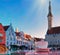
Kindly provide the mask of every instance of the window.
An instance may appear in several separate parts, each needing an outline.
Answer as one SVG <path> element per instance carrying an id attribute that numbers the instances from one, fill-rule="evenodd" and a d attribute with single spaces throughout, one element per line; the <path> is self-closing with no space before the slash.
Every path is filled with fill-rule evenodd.
<path id="1" fill-rule="evenodd" d="M 54 37 L 57 35 L 53 34 L 53 38 Z"/>
<path id="2" fill-rule="evenodd" d="M 60 43 L 60 40 L 58 40 L 58 43 Z"/>
<path id="3" fill-rule="evenodd" d="M 0 32 L 0 36 L 4 36 L 1 34 Z"/>
<path id="4" fill-rule="evenodd" d="M 10 37 L 10 40 L 12 40 L 12 37 Z"/>
<path id="5" fill-rule="evenodd" d="M 20 45 L 20 40 L 19 43 Z"/>
<path id="6" fill-rule="evenodd" d="M 23 43 L 21 40 L 21 45 Z"/>
<path id="7" fill-rule="evenodd" d="M 9 44 L 12 45 L 12 42 Z"/>
<path id="8" fill-rule="evenodd" d="M 8 41 L 7 44 L 8 46 Z"/>
<path id="9" fill-rule="evenodd" d="M 7 39 L 8 41 L 8 36 Z"/>
<path id="10" fill-rule="evenodd" d="M 15 41 L 14 44 L 15 46 Z"/>
<path id="11" fill-rule="evenodd" d="M 14 36 L 14 33 L 12 33 L 12 36 Z"/>
<path id="12" fill-rule="evenodd" d="M 14 40 L 15 42 L 15 38 L 14 36 Z"/>
<path id="13" fill-rule="evenodd" d="M 17 43 L 18 45 L 18 40 Z"/>
<path id="14" fill-rule="evenodd" d="M 0 39 L 0 42 L 2 42 L 2 39 Z"/>
<path id="15" fill-rule="evenodd" d="M 9 35 L 10 37 L 10 32 Z"/>

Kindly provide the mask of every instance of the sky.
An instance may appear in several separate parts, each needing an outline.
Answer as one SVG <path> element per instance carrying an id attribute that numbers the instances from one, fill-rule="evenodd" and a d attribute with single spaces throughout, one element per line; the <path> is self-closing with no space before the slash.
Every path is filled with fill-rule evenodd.
<path id="1" fill-rule="evenodd" d="M 0 23 L 2 23 L 4 25 L 10 25 L 11 22 L 14 29 L 14 31 L 17 27 L 19 30 L 19 31 L 23 31 L 23 32 L 31 35 L 32 37 L 45 38 L 45 35 L 47 31 L 48 27 L 48 23 L 47 18 L 48 20 L 47 16 L 48 12 L 49 0 L 0 0 Z M 60 0 L 51 0 L 52 5 L 51 3 L 52 7 L 53 21 L 53 27 L 58 26 L 60 26 Z"/>

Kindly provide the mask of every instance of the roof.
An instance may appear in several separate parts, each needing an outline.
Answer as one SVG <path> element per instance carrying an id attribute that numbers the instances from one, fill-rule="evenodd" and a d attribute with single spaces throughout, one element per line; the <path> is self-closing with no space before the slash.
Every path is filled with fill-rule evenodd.
<path id="1" fill-rule="evenodd" d="M 49 12 L 47 17 L 51 16 L 52 18 L 53 16 L 51 10 L 51 1 L 49 1 Z"/>
<path id="2" fill-rule="evenodd" d="M 27 34 L 25 34 L 24 37 L 29 40 L 31 39 L 31 36 Z"/>
<path id="3" fill-rule="evenodd" d="M 1 22 L 0 24 L 2 24 Z"/>
<path id="4" fill-rule="evenodd" d="M 50 12 L 49 12 L 47 17 L 51 16 L 52 18 L 53 16 L 51 12 Z"/>
<path id="5" fill-rule="evenodd" d="M 4 30 L 6 31 L 9 27 L 10 26 L 3 26 Z"/>
<path id="6" fill-rule="evenodd" d="M 42 38 L 36 38 L 35 36 L 34 41 L 40 41 L 45 39 Z"/>
<path id="7" fill-rule="evenodd" d="M 51 29 L 47 31 L 47 34 L 59 34 L 60 32 L 60 27 L 52 27 Z"/>
<path id="8" fill-rule="evenodd" d="M 16 36 L 20 36 L 20 32 L 15 32 L 16 34 Z"/>

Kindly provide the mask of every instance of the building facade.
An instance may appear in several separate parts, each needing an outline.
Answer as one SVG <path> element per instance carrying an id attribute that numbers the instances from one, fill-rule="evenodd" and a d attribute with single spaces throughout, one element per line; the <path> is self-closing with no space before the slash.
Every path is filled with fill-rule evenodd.
<path id="1" fill-rule="evenodd" d="M 4 26 L 4 27 L 6 34 L 6 45 L 9 49 L 11 45 L 16 45 L 17 44 L 15 31 L 14 30 L 12 26 L 12 24 L 11 24 L 7 26 Z"/>
<path id="2" fill-rule="evenodd" d="M 19 33 L 18 29 L 16 29 L 16 32 L 14 30 L 12 26 L 12 24 L 4 26 L 2 24 L 0 24 L 0 43 L 1 45 L 5 45 L 9 49 L 11 50 L 13 48 L 14 49 L 15 48 L 16 51 L 18 48 L 17 47 L 18 46 L 19 48 L 23 46 L 23 48 L 25 47 L 25 51 L 26 49 L 33 49 L 34 48 L 34 41 L 33 38 L 30 35 L 26 34 L 23 31 L 20 31 Z M 16 48 L 15 47 L 16 47 Z"/>
<path id="3" fill-rule="evenodd" d="M 16 34 L 17 45 L 19 46 L 23 45 L 24 35 L 24 33 L 20 32 L 15 32 Z"/>
<path id="4" fill-rule="evenodd" d="M 5 26 L 4 27 L 1 23 L 0 26 L 0 41 L 1 43 L 0 44 L 4 44 L 9 50 L 11 47 L 11 45 L 16 45 L 17 44 L 16 39 L 16 35 L 12 26 L 12 24 Z"/>
<path id="5" fill-rule="evenodd" d="M 15 34 L 16 32 L 17 44 L 19 46 L 24 46 L 26 50 L 27 49 L 31 49 L 34 48 L 34 44 L 33 46 L 34 42 L 30 35 L 26 34 L 22 31 L 19 32 L 17 28 L 16 31 Z"/>
<path id="6" fill-rule="evenodd" d="M 0 24 L 0 45 L 5 45 L 6 41 L 6 34 L 4 29 L 1 23 Z"/>
<path id="7" fill-rule="evenodd" d="M 51 1 L 49 1 L 49 7 L 48 20 L 48 28 L 47 32 L 45 36 L 46 37 L 45 40 L 48 41 L 48 47 L 50 48 L 57 49 L 55 48 L 60 48 L 60 27 L 52 27 L 52 18 L 53 16 L 51 10 Z"/>

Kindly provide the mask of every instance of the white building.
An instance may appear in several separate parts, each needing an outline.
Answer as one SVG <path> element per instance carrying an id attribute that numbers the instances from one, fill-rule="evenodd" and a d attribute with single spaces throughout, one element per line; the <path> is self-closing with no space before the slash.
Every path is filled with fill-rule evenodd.
<path id="1" fill-rule="evenodd" d="M 52 27 L 52 18 L 53 16 L 51 10 L 51 1 L 49 1 L 49 7 L 48 20 L 48 28 L 45 38 L 46 36 L 45 40 L 48 41 L 48 47 L 53 48 L 60 48 L 60 26 L 58 27 Z"/>
<path id="2" fill-rule="evenodd" d="M 25 40 L 26 38 L 25 42 L 26 41 L 28 45 L 26 45 L 30 48 L 28 49 L 34 49 L 34 45 L 35 41 L 34 43 L 34 37 L 33 39 L 30 35 L 26 34 L 25 35 Z"/>
<path id="3" fill-rule="evenodd" d="M 16 35 L 12 26 L 12 24 L 6 26 L 4 26 L 4 29 L 6 33 L 6 45 L 9 49 L 11 45 L 16 45 L 17 44 L 16 39 Z"/>
<path id="4" fill-rule="evenodd" d="M 17 45 L 20 46 L 24 44 L 23 42 L 24 40 L 24 33 L 20 32 L 15 32 L 16 34 Z"/>
<path id="5" fill-rule="evenodd" d="M 24 46 L 28 48 L 29 49 L 33 48 L 34 47 L 33 44 L 34 43 L 32 39 L 31 38 L 30 40 L 31 36 L 26 34 L 22 31 L 19 32 L 17 28 L 16 30 L 15 34 L 16 33 L 17 45 L 20 46 Z"/>

